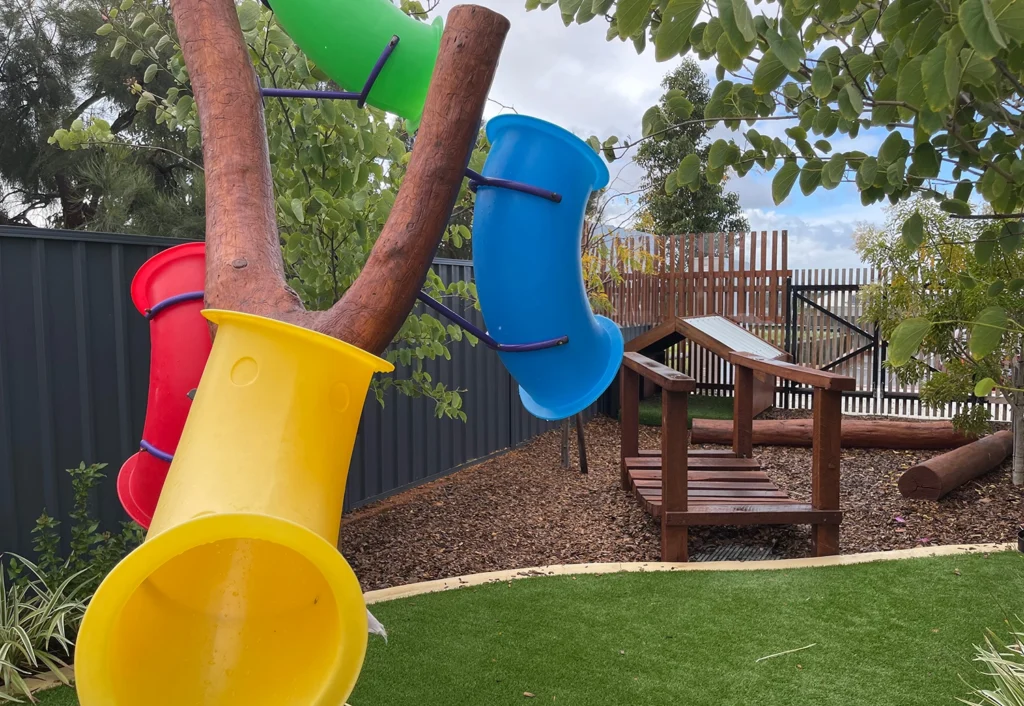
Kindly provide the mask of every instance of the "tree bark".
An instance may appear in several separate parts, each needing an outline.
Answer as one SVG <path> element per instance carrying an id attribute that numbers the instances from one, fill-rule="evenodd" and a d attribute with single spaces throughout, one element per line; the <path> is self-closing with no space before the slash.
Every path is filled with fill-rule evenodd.
<path id="1" fill-rule="evenodd" d="M 1000 465 L 1010 453 L 1013 441 L 1010 431 L 1001 431 L 969 444 L 914 465 L 902 474 L 898 482 L 898 487 L 902 496 L 911 499 L 936 500 L 969 481 L 991 471 Z"/>
<path id="2" fill-rule="evenodd" d="M 306 312 L 297 294 L 286 285 L 277 227 L 265 125 L 256 77 L 248 55 L 232 0 L 173 0 L 172 9 L 200 118 L 207 194 L 207 251 L 206 302 L 208 307 L 237 310 L 275 318 L 341 338 L 373 353 L 381 353 L 394 337 L 414 304 L 462 181 L 509 24 L 504 17 L 478 6 L 458 6 L 449 13 L 415 148 L 390 217 L 362 273 L 340 302 L 327 312 Z"/>
<path id="3" fill-rule="evenodd" d="M 361 274 L 339 302 L 324 315 L 317 329 L 376 354 L 384 350 L 398 331 L 412 307 L 429 268 L 454 205 L 478 134 L 486 101 L 509 24 L 506 18 L 483 8 L 469 5 L 455 7 L 449 14 L 409 166 L 387 223 Z"/>
<path id="4" fill-rule="evenodd" d="M 1012 461 L 1012 483 L 1017 486 L 1024 485 L 1024 405 L 1021 397 L 1022 393 L 1015 391 L 1008 396 L 1008 400 L 1011 404 L 1013 440 Z M 1013 388 L 1024 389 L 1024 363 L 1019 356 L 1015 356 L 1013 367 Z"/>

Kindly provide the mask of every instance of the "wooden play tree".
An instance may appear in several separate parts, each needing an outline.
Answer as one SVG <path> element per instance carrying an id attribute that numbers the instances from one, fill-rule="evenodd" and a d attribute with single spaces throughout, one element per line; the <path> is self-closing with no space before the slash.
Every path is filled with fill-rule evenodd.
<path id="1" fill-rule="evenodd" d="M 479 130 L 485 104 L 509 24 L 503 16 L 478 6 L 457 6 L 449 13 L 410 164 L 386 224 L 361 274 L 337 304 L 327 311 L 308 311 L 286 283 L 275 215 L 269 154 L 260 92 L 232 0 L 173 0 L 171 7 L 200 118 L 206 178 L 206 306 L 240 311 L 282 320 L 338 338 L 377 355 L 389 345 L 413 306 L 444 231 Z"/>

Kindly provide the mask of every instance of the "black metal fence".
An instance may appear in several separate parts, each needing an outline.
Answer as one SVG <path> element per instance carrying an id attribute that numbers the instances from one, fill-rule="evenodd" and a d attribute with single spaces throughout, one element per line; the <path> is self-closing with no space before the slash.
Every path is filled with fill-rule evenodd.
<path id="1" fill-rule="evenodd" d="M 137 449 L 144 421 L 148 387 L 149 343 L 148 323 L 134 309 L 129 296 L 130 281 L 141 264 L 161 249 L 183 241 L 121 235 L 0 227 L 0 551 L 29 552 L 33 525 L 42 510 L 64 520 L 73 500 L 67 468 L 82 462 L 109 462 L 96 502 L 101 523 L 110 528 L 126 518 L 116 497 L 115 480 L 121 463 Z M 429 361 L 426 367 L 434 379 L 467 391 L 463 394 L 468 423 L 435 417 L 433 401 L 390 393 L 383 408 L 372 398 L 367 400 L 349 474 L 345 505 L 349 510 L 443 475 L 517 445 L 555 426 L 530 416 L 521 405 L 515 384 L 492 350 L 463 342 L 452 346 L 452 360 Z M 472 262 L 438 259 L 433 266 L 445 282 L 472 279 Z M 618 410 L 613 387 L 587 414 Z M 480 324 L 479 313 L 455 306 L 460 313 Z M 646 326 L 623 330 L 629 339 Z"/>

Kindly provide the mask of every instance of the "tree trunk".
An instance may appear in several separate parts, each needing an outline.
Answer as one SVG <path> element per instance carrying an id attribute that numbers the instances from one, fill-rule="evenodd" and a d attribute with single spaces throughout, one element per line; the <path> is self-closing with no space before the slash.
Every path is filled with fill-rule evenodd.
<path id="1" fill-rule="evenodd" d="M 232 309 L 280 319 L 340 338 L 373 353 L 381 353 L 402 325 L 421 286 L 462 181 L 509 24 L 504 17 L 478 6 L 458 6 L 449 13 L 417 140 L 403 183 L 383 232 L 360 276 L 339 303 L 327 312 L 306 312 L 297 294 L 286 285 L 277 227 L 265 125 L 255 73 L 250 61 L 232 0 L 173 0 L 172 10 L 198 109 L 206 174 L 207 240 L 206 303 L 211 308 Z"/>

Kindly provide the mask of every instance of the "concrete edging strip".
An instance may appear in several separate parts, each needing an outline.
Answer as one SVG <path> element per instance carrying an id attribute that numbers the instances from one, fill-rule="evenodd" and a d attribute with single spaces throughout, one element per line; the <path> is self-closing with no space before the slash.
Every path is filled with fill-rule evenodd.
<path id="1" fill-rule="evenodd" d="M 654 562 L 595 563 L 545 566 L 489 572 L 416 583 L 367 592 L 363 595 L 367 604 L 371 604 L 471 586 L 536 577 L 634 572 L 675 571 L 738 571 L 775 570 L 850 565 L 881 561 L 975 553 L 989 553 L 1016 549 L 1015 543 L 991 543 L 987 544 L 963 544 L 855 554 L 778 560 L 702 562 L 678 563 Z"/>

